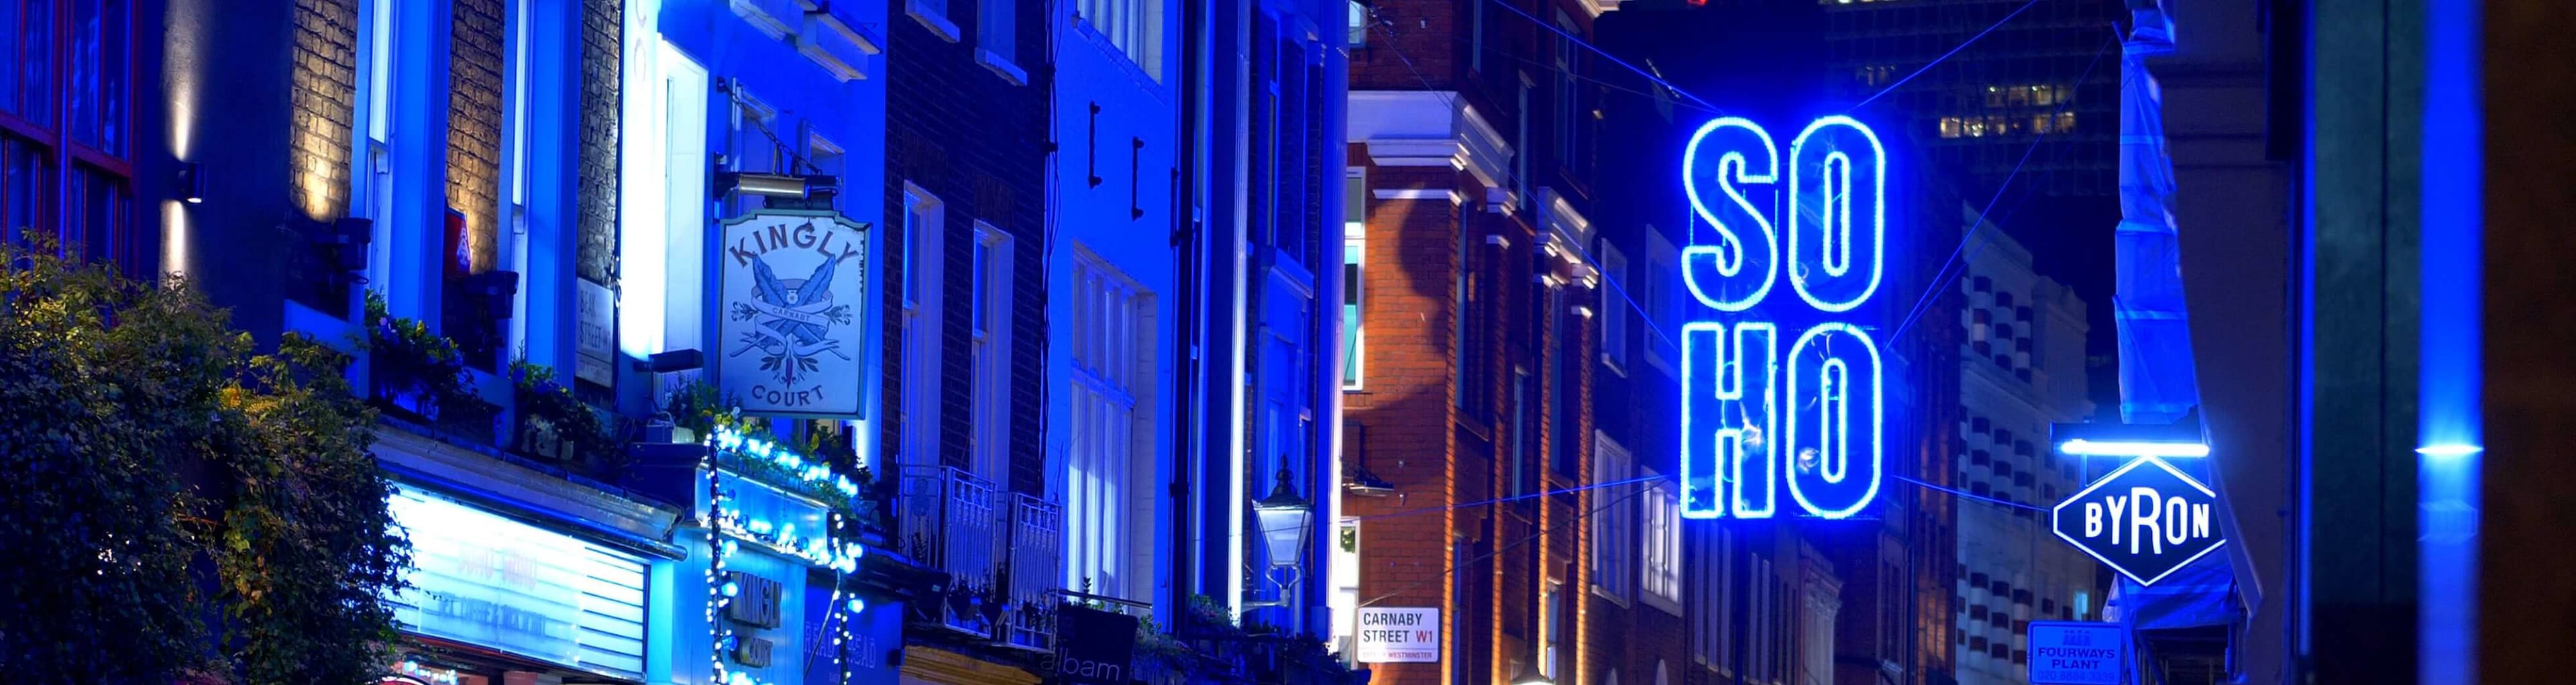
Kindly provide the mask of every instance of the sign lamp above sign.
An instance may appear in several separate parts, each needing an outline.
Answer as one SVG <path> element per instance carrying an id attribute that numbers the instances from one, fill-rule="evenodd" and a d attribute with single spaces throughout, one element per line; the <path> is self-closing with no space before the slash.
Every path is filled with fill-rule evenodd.
<path id="1" fill-rule="evenodd" d="M 2150 585 L 2224 545 L 2223 526 L 2216 520 L 2216 493 L 2157 457 L 2142 457 L 2133 460 L 2074 495 L 2053 509 L 2053 526 L 2055 534 L 2143 586 Z"/>
<path id="2" fill-rule="evenodd" d="M 834 418 L 857 418 L 862 399 L 851 391 L 859 374 L 868 289 L 868 227 L 827 211 L 765 210 L 726 221 L 717 255 L 721 273 L 717 381 L 728 394 L 739 394 L 745 412 Z"/>
<path id="3" fill-rule="evenodd" d="M 1882 424 L 1885 412 L 1878 344 L 1865 329 L 1840 319 L 1872 300 L 1886 271 L 1887 155 L 1869 127 L 1847 116 L 1829 116 L 1813 121 L 1791 141 L 1785 165 L 1771 135 L 1751 120 L 1729 117 L 1707 123 L 1691 138 L 1682 161 L 1683 184 L 1697 219 L 1713 227 L 1713 240 L 1683 250 L 1683 280 L 1699 307 L 1683 326 L 1681 421 L 1683 516 L 1765 518 L 1778 514 L 1782 487 L 1805 515 L 1841 519 L 1863 511 L 1878 494 L 1883 468 Z M 1765 309 L 1784 279 L 1798 301 L 1782 311 Z M 1783 329 L 1781 313 L 1803 323 L 1800 332 Z"/>

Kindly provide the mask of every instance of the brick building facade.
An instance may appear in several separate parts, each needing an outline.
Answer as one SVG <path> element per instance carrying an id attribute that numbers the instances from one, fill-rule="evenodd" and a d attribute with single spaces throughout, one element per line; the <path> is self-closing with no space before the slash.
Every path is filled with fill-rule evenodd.
<path id="1" fill-rule="evenodd" d="M 1445 625 L 1440 663 L 1375 664 L 1377 682 L 1405 684 L 1525 682 L 1596 683 L 1617 666 L 1605 656 L 1590 550 L 1598 513 L 1634 507 L 1642 490 L 1626 486 L 1581 490 L 1597 482 L 1593 414 L 1599 275 L 1590 213 L 1597 125 L 1594 88 L 1580 81 L 1594 61 L 1557 31 L 1586 36 L 1592 19 L 1613 2 L 1457 3 L 1420 0 L 1375 3 L 1351 45 L 1349 148 L 1353 198 L 1365 207 L 1346 231 L 1346 280 L 1357 284 L 1356 372 L 1344 383 L 1344 471 L 1363 470 L 1393 486 L 1378 496 L 1346 498 L 1345 513 L 1359 518 L 1356 559 L 1360 607 L 1439 607 Z"/>

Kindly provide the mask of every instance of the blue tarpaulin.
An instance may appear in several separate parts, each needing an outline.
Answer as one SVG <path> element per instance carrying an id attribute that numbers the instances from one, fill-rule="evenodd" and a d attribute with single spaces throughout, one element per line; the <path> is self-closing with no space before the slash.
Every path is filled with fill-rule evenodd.
<path id="1" fill-rule="evenodd" d="M 2176 184 L 2161 117 L 2161 89 L 2146 65 L 2150 56 L 2171 51 L 2172 28 L 2159 11 L 2143 10 L 2123 51 L 2119 190 L 2123 214 L 2115 238 L 2117 272 L 2113 305 L 2118 338 L 2122 421 L 2134 424 L 2169 424 L 2190 416 L 2200 403 L 2181 268 L 2178 233 L 2172 210 Z M 2251 565 L 2239 545 L 2232 543 L 2220 553 L 2203 557 L 2148 588 L 2118 578 L 2119 621 L 2142 638 L 2146 631 L 2228 626 L 2231 636 L 2242 636 L 2248 606 L 2259 606 L 2259 589 L 2254 585 Z M 2212 460 L 2232 458 L 2225 445 L 2214 445 L 2211 458 L 2174 460 L 2172 464 L 2220 492 L 2221 523 L 2231 541 L 2237 539 L 2235 520 Z M 2142 658 L 2132 682 L 2150 682 Z M 2230 649 L 2229 680 L 2242 680 Z"/>

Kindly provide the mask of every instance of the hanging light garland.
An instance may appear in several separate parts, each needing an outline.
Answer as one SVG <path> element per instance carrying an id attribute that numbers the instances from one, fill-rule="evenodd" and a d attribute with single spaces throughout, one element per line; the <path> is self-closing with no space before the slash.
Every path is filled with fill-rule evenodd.
<path id="1" fill-rule="evenodd" d="M 721 616 L 742 589 L 727 577 L 727 562 L 745 542 L 837 572 L 828 623 L 836 626 L 830 655 L 844 685 L 850 681 L 850 669 L 842 655 L 853 638 L 850 624 L 866 607 L 866 602 L 847 590 L 848 576 L 855 573 L 866 548 L 855 541 L 839 539 L 846 522 L 838 511 L 831 512 L 828 529 L 800 536 L 793 523 L 778 524 L 765 519 L 746 517 L 740 509 L 731 505 L 733 493 L 725 488 L 719 455 L 730 454 L 768 466 L 802 482 L 792 484 L 853 497 L 859 492 L 856 483 L 844 475 L 836 474 L 825 464 L 811 461 L 766 439 L 751 437 L 729 428 L 719 428 L 704 442 L 711 449 L 699 465 L 708 494 L 709 508 L 698 519 L 706 531 L 711 560 L 705 579 L 709 592 L 706 614 L 712 645 L 713 682 L 723 685 L 778 685 L 758 678 L 748 670 L 731 668 L 726 658 L 739 643 L 739 637 Z"/>

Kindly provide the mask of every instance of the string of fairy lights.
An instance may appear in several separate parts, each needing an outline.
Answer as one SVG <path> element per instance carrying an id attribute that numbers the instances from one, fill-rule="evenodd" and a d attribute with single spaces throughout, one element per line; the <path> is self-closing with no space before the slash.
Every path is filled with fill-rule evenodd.
<path id="1" fill-rule="evenodd" d="M 703 442 L 709 449 L 699 465 L 709 504 L 697 521 L 706 531 L 711 560 L 704 579 L 709 592 L 705 618 L 709 627 L 714 682 L 724 685 L 783 685 L 758 678 L 747 666 L 736 668 L 727 659 L 744 643 L 724 614 L 744 589 L 728 573 L 728 561 L 742 552 L 742 544 L 835 571 L 835 581 L 826 622 L 832 634 L 832 649 L 805 651 L 830 657 L 842 683 L 848 683 L 851 673 L 842 649 L 853 641 L 850 622 L 867 609 L 866 601 L 850 592 L 848 578 L 855 573 L 867 549 L 848 534 L 849 524 L 838 511 L 830 512 L 826 529 L 801 536 L 793 523 L 780 523 L 748 515 L 734 503 L 738 492 L 728 488 L 727 457 L 745 461 L 743 465 L 765 465 L 796 480 L 789 484 L 840 495 L 844 499 L 858 495 L 858 483 L 769 440 L 750 436 L 728 428 L 719 428 Z"/>

